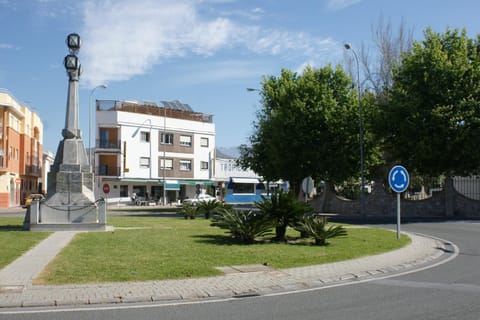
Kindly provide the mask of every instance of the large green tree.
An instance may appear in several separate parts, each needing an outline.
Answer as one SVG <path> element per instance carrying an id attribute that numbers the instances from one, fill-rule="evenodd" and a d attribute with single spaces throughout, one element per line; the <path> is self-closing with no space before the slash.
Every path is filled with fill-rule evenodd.
<path id="1" fill-rule="evenodd" d="M 296 193 L 303 178 L 310 175 L 317 179 L 338 182 L 353 176 L 359 176 L 359 121 L 357 93 L 349 76 L 339 67 L 327 66 L 319 69 L 308 67 L 300 74 L 284 69 L 279 77 L 270 76 L 263 79 L 261 92 L 262 100 L 262 109 L 258 111 L 253 134 L 249 137 L 250 145 L 242 145 L 240 161 L 243 166 L 251 168 L 268 180 L 283 179 L 289 181 L 292 189 Z M 366 159 L 372 153 L 365 151 Z"/>
<path id="2" fill-rule="evenodd" d="M 424 32 L 425 37 L 424 41 L 414 43 L 412 50 L 403 56 L 402 63 L 394 72 L 394 83 L 388 104 L 382 106 L 382 117 L 379 123 L 380 133 L 385 139 L 386 147 L 391 160 L 399 161 L 418 173 L 435 176 L 442 174 L 465 174 L 478 173 L 480 166 L 480 150 L 478 146 L 480 142 L 480 39 L 468 39 L 466 31 L 452 30 L 448 29 L 443 35 L 428 29 Z"/>

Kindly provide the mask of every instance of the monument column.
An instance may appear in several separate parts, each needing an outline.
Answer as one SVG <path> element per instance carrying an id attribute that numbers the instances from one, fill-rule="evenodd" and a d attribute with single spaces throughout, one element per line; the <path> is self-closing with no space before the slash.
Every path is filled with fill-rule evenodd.
<path id="1" fill-rule="evenodd" d="M 63 140 L 59 144 L 54 162 L 48 175 L 48 192 L 45 202 L 32 205 L 33 214 L 30 223 L 30 229 L 46 230 L 79 229 L 105 229 L 105 213 L 106 209 L 104 199 L 95 200 L 94 193 L 94 182 L 92 169 L 89 163 L 79 127 L 78 84 L 82 69 L 77 55 L 81 45 L 81 40 L 79 34 L 73 33 L 67 36 L 67 45 L 70 53 L 64 58 L 64 64 L 69 78 L 65 122 L 65 127 L 62 131 Z"/>

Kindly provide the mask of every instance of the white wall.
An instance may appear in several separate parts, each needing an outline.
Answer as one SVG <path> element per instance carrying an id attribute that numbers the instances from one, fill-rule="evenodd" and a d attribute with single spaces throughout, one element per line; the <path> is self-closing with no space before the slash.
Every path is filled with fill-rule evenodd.
<path id="1" fill-rule="evenodd" d="M 163 156 L 163 151 L 159 143 L 160 133 L 164 131 L 164 117 L 136 113 L 107 111 L 97 111 L 96 116 L 96 135 L 98 140 L 99 127 L 113 127 L 118 126 L 120 131 L 119 140 L 121 140 L 123 153 L 123 143 L 126 142 L 126 166 L 130 172 L 121 173 L 123 177 L 150 179 L 162 179 L 161 171 L 159 176 L 159 167 L 158 158 Z M 183 132 L 193 134 L 194 147 L 194 154 L 173 153 L 167 152 L 165 157 L 192 159 L 192 166 L 194 170 L 194 179 L 203 180 L 207 180 L 213 178 L 211 174 L 213 166 L 212 156 L 215 148 L 215 125 L 212 123 L 206 123 L 194 121 L 170 118 L 166 118 L 166 132 Z M 140 168 L 139 157 L 151 157 L 150 164 L 151 171 L 147 168 Z M 150 143 L 141 142 L 140 135 L 140 131 L 150 132 Z M 210 140 L 208 147 L 200 147 L 200 137 L 206 137 Z M 209 166 L 209 170 L 200 170 L 200 161 L 210 161 Z M 118 157 L 119 161 L 118 166 L 123 170 L 123 155 Z"/>

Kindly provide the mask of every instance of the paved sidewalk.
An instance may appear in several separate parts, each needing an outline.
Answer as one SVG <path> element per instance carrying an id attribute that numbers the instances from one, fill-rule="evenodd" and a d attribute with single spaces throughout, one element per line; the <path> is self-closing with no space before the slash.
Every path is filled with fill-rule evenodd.
<path id="1" fill-rule="evenodd" d="M 189 279 L 141 282 L 111 283 L 52 286 L 40 286 L 32 285 L 32 281 L 48 262 L 73 236 L 74 232 L 57 232 L 7 267 L 0 271 L 0 307 L 64 306 L 69 305 L 164 301 L 179 300 L 192 300 L 268 294 L 288 291 L 323 287 L 334 284 L 373 279 L 425 267 L 448 258 L 453 247 L 439 240 L 412 234 L 408 234 L 412 239 L 412 243 L 404 248 L 383 254 L 335 263 L 314 266 L 277 270 L 262 266 L 240 266 L 227 268 L 230 272 L 223 276 Z"/>

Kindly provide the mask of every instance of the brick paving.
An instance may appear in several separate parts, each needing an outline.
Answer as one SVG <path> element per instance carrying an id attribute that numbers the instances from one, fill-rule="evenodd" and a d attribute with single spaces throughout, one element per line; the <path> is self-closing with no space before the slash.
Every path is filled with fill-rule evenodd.
<path id="1" fill-rule="evenodd" d="M 231 266 L 226 274 L 222 276 L 175 280 L 136 282 L 49 286 L 32 285 L 32 282 L 48 263 L 74 236 L 76 232 L 56 232 L 37 246 L 0 271 L 0 308 L 17 307 L 58 306 L 113 303 L 147 302 L 181 300 L 195 300 L 213 298 L 223 298 L 239 296 L 259 295 L 322 287 L 338 283 L 373 279 L 426 266 L 442 260 L 448 255 L 445 243 L 432 238 L 411 234 L 412 243 L 404 248 L 378 255 L 334 263 L 304 267 L 276 270 L 262 266 Z"/>

